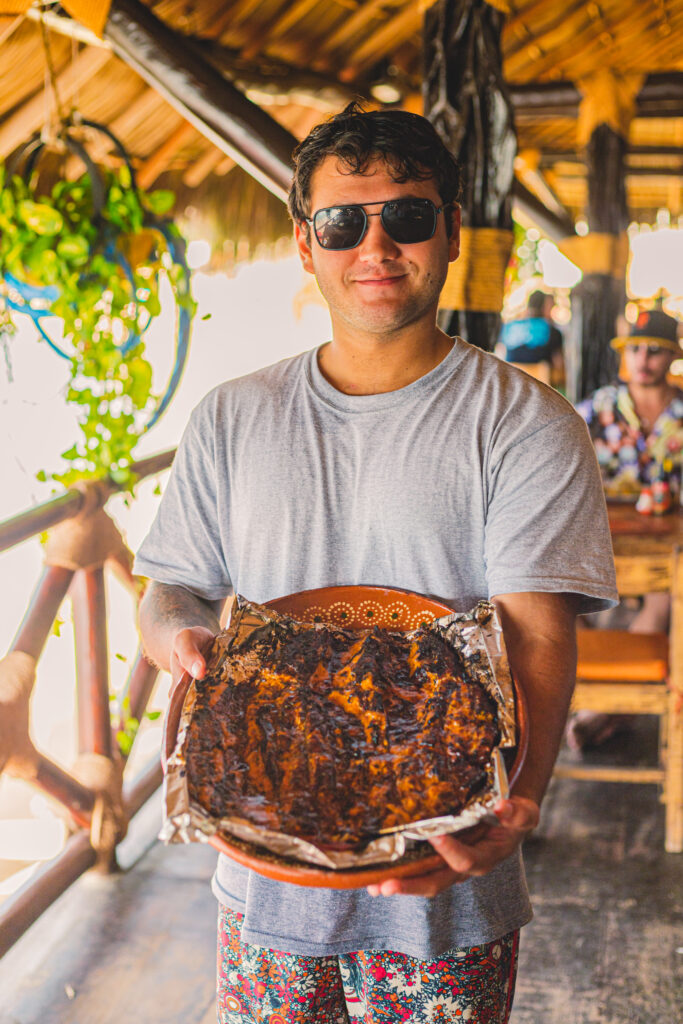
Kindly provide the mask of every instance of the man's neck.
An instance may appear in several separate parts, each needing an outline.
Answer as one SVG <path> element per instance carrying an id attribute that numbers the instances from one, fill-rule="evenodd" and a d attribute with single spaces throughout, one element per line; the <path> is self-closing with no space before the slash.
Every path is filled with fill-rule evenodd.
<path id="1" fill-rule="evenodd" d="M 424 376 L 441 363 L 453 347 L 453 340 L 435 326 L 433 331 L 379 338 L 354 336 L 336 332 L 333 340 L 322 347 L 318 355 L 319 368 L 325 377 L 337 390 L 350 395 L 362 395 L 379 394 L 399 390 Z"/>
<path id="2" fill-rule="evenodd" d="M 633 402 L 636 413 L 645 426 L 651 428 L 656 420 L 672 401 L 676 390 L 669 383 L 664 382 L 658 385 L 648 386 L 629 384 L 628 389 Z"/>

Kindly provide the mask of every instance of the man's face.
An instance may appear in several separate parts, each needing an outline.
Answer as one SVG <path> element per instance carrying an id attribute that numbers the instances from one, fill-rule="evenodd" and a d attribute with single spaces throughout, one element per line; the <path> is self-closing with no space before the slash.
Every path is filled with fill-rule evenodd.
<path id="1" fill-rule="evenodd" d="M 295 225 L 295 236 L 304 268 L 315 275 L 321 291 L 329 306 L 335 328 L 365 334 L 388 335 L 423 318 L 434 321 L 439 296 L 445 280 L 448 262 L 456 259 L 459 251 L 459 209 L 453 208 L 453 228 L 449 238 L 443 211 L 438 214 L 434 236 L 426 241 L 410 244 L 394 242 L 384 228 L 380 216 L 369 216 L 366 234 L 355 248 L 337 251 L 321 248 L 311 227 L 309 239 L 301 225 Z M 433 179 L 400 183 L 393 181 L 385 162 L 380 159 L 370 164 L 365 174 L 350 174 L 342 169 L 336 157 L 327 157 L 312 175 L 310 217 L 318 210 L 333 206 L 378 203 L 365 208 L 367 214 L 379 214 L 382 202 L 407 197 L 431 199 L 437 208 L 443 204 Z"/>
<path id="2" fill-rule="evenodd" d="M 629 382 L 640 386 L 651 387 L 659 386 L 664 383 L 671 364 L 676 355 L 671 349 L 652 345 L 634 343 L 626 346 L 624 352 L 625 363 Z"/>

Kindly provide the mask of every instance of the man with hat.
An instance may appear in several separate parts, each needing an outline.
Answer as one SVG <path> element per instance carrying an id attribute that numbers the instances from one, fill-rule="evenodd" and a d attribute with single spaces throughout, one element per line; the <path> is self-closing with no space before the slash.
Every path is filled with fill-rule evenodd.
<path id="1" fill-rule="evenodd" d="M 678 339 L 678 322 L 659 308 L 640 312 L 627 334 L 612 339 L 612 347 L 623 356 L 621 370 L 625 379 L 599 389 L 576 407 L 586 421 L 595 447 L 607 497 L 648 495 L 641 511 L 667 511 L 662 503 L 671 493 L 678 501 L 683 461 L 683 392 L 669 382 L 668 374 L 673 360 L 682 354 Z M 567 731 L 567 743 L 575 750 L 605 742 L 628 724 L 629 718 L 585 711 L 571 716 Z M 671 599 L 667 593 L 651 593 L 643 597 L 641 606 L 628 625 L 629 632 L 644 633 L 668 631 Z M 628 622 L 628 609 L 623 607 L 607 614 L 614 629 L 613 615 Z"/>
<path id="2" fill-rule="evenodd" d="M 672 362 L 681 352 L 677 337 L 678 325 L 676 319 L 657 309 L 641 312 L 627 335 L 614 338 L 611 346 L 622 353 L 625 380 L 601 388 L 576 407 L 587 422 L 597 455 L 607 496 L 638 495 L 642 488 L 663 480 L 678 495 L 683 457 L 683 392 L 669 383 L 668 374 Z"/>

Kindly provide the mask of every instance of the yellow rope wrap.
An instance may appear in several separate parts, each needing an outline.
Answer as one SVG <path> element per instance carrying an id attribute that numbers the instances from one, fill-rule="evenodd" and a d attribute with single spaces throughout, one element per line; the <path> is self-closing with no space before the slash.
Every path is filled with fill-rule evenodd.
<path id="1" fill-rule="evenodd" d="M 0 772 L 5 771 L 12 775 L 26 779 L 34 778 L 37 770 L 38 756 L 29 736 L 29 703 L 35 679 L 36 661 L 31 655 L 21 651 L 11 651 L 0 662 Z"/>
<path id="2" fill-rule="evenodd" d="M 644 80 L 644 75 L 618 75 L 608 68 L 604 68 L 578 81 L 577 86 L 583 97 L 579 107 L 579 114 L 577 126 L 577 141 L 580 146 L 586 146 L 594 130 L 601 124 L 606 124 L 622 137 L 627 139 L 630 124 L 635 110 L 635 100 Z"/>
<path id="3" fill-rule="evenodd" d="M 93 511 L 87 511 L 61 523 L 50 530 L 45 555 L 46 564 L 76 570 L 101 567 L 106 561 L 114 561 L 130 569 L 133 557 L 126 545 L 121 534 L 107 513 L 103 509 L 97 508 Z"/>
<path id="4" fill-rule="evenodd" d="M 563 254 L 580 268 L 584 274 L 609 274 L 619 280 L 624 279 L 629 253 L 629 240 L 625 232 L 620 235 L 596 232 L 583 236 L 569 236 L 558 243 L 558 247 Z"/>
<path id="5" fill-rule="evenodd" d="M 460 239 L 460 257 L 449 267 L 447 279 L 441 294 L 440 307 L 455 310 L 498 313 L 502 309 L 504 289 L 504 277 L 513 244 L 513 232 L 500 229 L 462 227 Z"/>
<path id="6" fill-rule="evenodd" d="M 122 766 L 101 755 L 93 753 L 86 753 L 79 756 L 73 768 L 73 774 L 75 778 L 96 794 L 91 821 L 91 844 L 98 853 L 103 854 L 111 852 L 119 841 L 125 836 L 127 829 L 127 821 L 122 796 Z"/>

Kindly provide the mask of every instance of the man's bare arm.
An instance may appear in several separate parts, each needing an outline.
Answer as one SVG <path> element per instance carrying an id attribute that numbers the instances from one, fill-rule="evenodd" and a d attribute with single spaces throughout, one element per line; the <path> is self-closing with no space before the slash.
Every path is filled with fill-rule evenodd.
<path id="1" fill-rule="evenodd" d="M 579 601 L 577 595 L 559 594 L 519 593 L 494 598 L 502 623 L 511 669 L 525 691 L 529 717 L 529 746 L 524 765 L 514 789 L 515 795 L 526 797 L 540 805 L 550 779 L 562 739 L 576 676 L 576 617 Z"/>
<path id="2" fill-rule="evenodd" d="M 222 605 L 220 601 L 209 602 L 201 599 L 183 587 L 151 581 L 140 605 L 139 624 L 146 656 L 160 667 L 170 671 L 175 682 L 186 671 L 196 678 L 201 678 L 206 670 L 205 651 L 220 628 L 219 617 Z"/>

